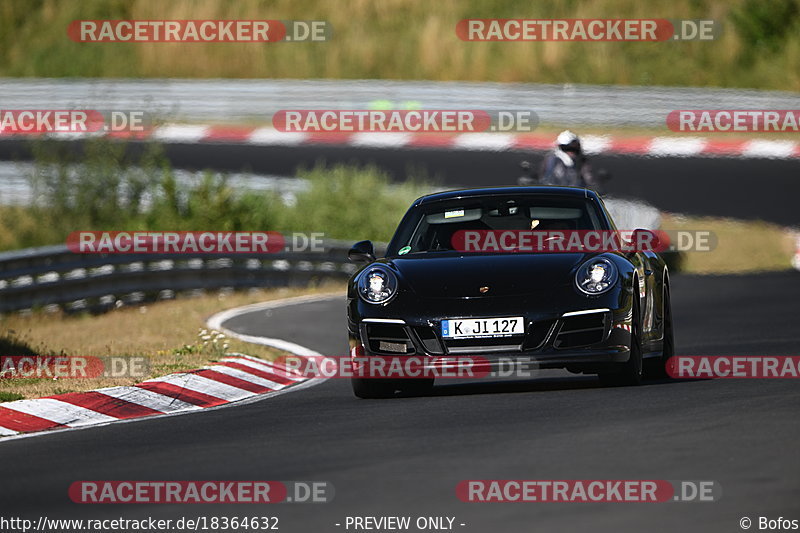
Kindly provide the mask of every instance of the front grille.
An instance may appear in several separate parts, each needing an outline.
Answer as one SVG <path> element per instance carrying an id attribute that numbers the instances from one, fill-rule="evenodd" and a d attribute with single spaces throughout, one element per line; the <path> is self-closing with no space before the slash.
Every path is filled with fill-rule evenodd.
<path id="1" fill-rule="evenodd" d="M 406 328 L 401 325 L 371 324 L 366 324 L 365 328 L 366 338 L 366 342 L 371 352 L 390 355 L 402 355 L 415 353 L 414 345 L 406 332 Z"/>
<path id="2" fill-rule="evenodd" d="M 599 343 L 605 339 L 608 328 L 608 323 L 609 313 L 605 312 L 599 312 L 582 315 L 570 316 L 562 318 L 560 326 L 553 345 L 557 349 L 563 349 L 583 347 Z"/>
<path id="3" fill-rule="evenodd" d="M 490 337 L 465 339 L 443 339 L 449 353 L 454 354 L 458 353 L 462 354 L 469 353 L 486 353 L 510 351 L 517 351 L 521 349 L 521 345 L 522 337 L 520 335 L 507 337 L 498 337 L 494 338 Z"/>
<path id="4" fill-rule="evenodd" d="M 432 354 L 443 354 L 444 352 L 443 348 L 432 327 L 424 326 L 418 326 L 413 328 L 413 331 L 416 335 L 420 343 L 426 352 Z"/>
<path id="5" fill-rule="evenodd" d="M 543 345 L 551 331 L 556 321 L 554 320 L 543 320 L 533 322 L 529 327 L 523 345 L 523 350 L 531 350 L 539 348 Z"/>
<path id="6" fill-rule="evenodd" d="M 448 354 L 475 354 L 498 353 L 519 351 L 522 348 L 520 344 L 489 345 L 485 344 L 476 345 L 477 344 L 456 346 L 448 346 Z"/>

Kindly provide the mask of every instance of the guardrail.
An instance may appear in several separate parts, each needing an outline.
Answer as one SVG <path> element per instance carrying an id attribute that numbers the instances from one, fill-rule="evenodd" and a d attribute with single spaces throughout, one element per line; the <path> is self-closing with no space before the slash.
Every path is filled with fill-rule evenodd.
<path id="1" fill-rule="evenodd" d="M 542 123 L 570 126 L 638 126 L 664 128 L 667 114 L 676 109 L 797 109 L 800 105 L 800 95 L 791 92 L 687 87 L 529 84 L 517 83 L 403 81 L 378 80 L 232 80 L 150 79 L 145 80 L 0 78 L 4 109 L 66 109 L 70 108 L 148 110 L 172 121 L 227 122 L 266 120 L 280 109 L 368 109 L 380 104 L 399 108 L 418 106 L 427 109 L 534 110 Z"/>
<path id="2" fill-rule="evenodd" d="M 75 254 L 63 246 L 51 246 L 0 253 L 0 313 L 38 309 L 53 310 L 62 309 L 67 312 L 100 312 L 119 306 L 172 298 L 181 293 L 189 293 L 207 289 L 237 289 L 263 287 L 303 286 L 326 279 L 347 279 L 358 267 L 347 260 L 347 253 L 352 243 L 340 241 L 323 241 L 323 252 L 286 252 L 255 254 Z"/>

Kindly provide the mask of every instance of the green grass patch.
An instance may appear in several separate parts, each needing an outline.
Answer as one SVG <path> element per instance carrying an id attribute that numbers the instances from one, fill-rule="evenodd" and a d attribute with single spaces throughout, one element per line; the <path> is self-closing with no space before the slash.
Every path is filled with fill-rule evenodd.
<path id="1" fill-rule="evenodd" d="M 680 268 L 682 272 L 701 274 L 724 274 L 788 270 L 792 268 L 791 261 L 794 251 L 794 236 L 792 231 L 777 225 L 762 221 L 746 221 L 714 217 L 692 217 L 670 214 L 665 214 L 662 218 L 662 230 L 697 230 L 710 231 L 716 236 L 716 247 L 710 251 L 689 251 L 681 254 Z"/>
<path id="2" fill-rule="evenodd" d="M 18 393 L 4 391 L 0 391 L 0 402 L 3 402 L 19 400 L 24 398 L 24 396 Z"/>
<path id="3" fill-rule="evenodd" d="M 122 143 L 94 138 L 85 144 L 82 152 L 75 152 L 60 142 L 46 141 L 35 144 L 35 165 L 29 179 L 36 200 L 29 206 L 0 206 L 0 250 L 64 243 L 71 231 L 246 231 L 323 232 L 327 238 L 388 240 L 400 219 L 413 200 L 432 188 L 422 179 L 392 185 L 389 175 L 373 166 L 340 165 L 328 168 L 320 164 L 313 168 L 298 170 L 296 177 L 306 180 L 307 188 L 296 193 L 291 203 L 276 192 L 258 192 L 234 189 L 224 174 L 204 172 L 189 184 L 178 182 L 159 145 L 152 144 L 133 154 Z"/>

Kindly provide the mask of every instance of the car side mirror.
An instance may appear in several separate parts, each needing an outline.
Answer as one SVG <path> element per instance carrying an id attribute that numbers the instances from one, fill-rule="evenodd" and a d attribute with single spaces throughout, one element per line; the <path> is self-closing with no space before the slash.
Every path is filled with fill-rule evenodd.
<path id="1" fill-rule="evenodd" d="M 369 239 L 355 243 L 348 252 L 348 260 L 355 262 L 371 262 L 376 259 L 373 244 Z"/>
<path id="2" fill-rule="evenodd" d="M 635 250 L 640 252 L 649 251 L 653 251 L 659 248 L 660 244 L 660 240 L 658 235 L 656 232 L 646 229 L 639 228 L 634 230 L 631 235 L 631 244 L 635 249 Z"/>

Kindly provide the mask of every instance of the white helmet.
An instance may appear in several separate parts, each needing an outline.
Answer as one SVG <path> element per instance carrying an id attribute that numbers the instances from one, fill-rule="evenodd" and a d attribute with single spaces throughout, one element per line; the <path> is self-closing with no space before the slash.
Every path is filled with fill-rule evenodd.
<path id="1" fill-rule="evenodd" d="M 562 150 L 569 149 L 571 148 L 573 152 L 574 151 L 581 152 L 581 146 L 579 137 L 574 133 L 569 130 L 565 130 L 558 135 L 556 141 L 556 146 Z"/>

